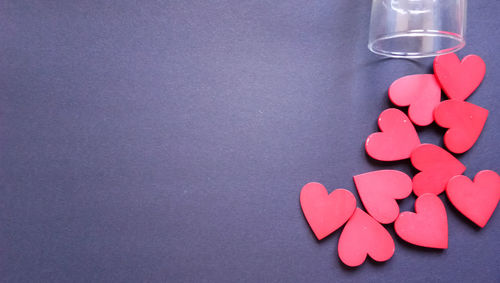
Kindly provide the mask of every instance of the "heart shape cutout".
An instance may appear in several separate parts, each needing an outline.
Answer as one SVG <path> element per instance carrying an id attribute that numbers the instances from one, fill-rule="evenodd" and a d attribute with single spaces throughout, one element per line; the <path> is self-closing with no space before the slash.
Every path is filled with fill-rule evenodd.
<path id="1" fill-rule="evenodd" d="M 410 155 L 414 148 L 420 144 L 420 140 L 416 131 L 413 125 L 406 115 L 401 111 L 393 107 L 382 112 L 379 117 L 378 122 L 379 127 L 382 132 L 372 133 L 367 139 L 365 143 L 365 148 L 368 155 L 375 159 L 383 161 L 392 161 L 405 159 L 410 157 Z"/>
<path id="2" fill-rule="evenodd" d="M 460 60 L 457 55 L 453 53 L 449 53 L 449 54 L 437 56 L 434 61 L 433 66 L 435 75 L 445 93 L 449 98 L 463 101 L 474 92 L 483 80 L 486 70 L 486 66 L 483 60 L 478 55 L 469 55 Z"/>
<path id="3" fill-rule="evenodd" d="M 458 154 L 466 152 L 468 150 L 474 145 L 481 133 L 488 116 L 488 110 L 473 104 L 464 101 L 452 100 L 447 100 L 440 103 L 435 110 L 434 115 L 436 123 L 440 126 L 449 129 L 444 136 L 444 142 L 447 148 L 451 151 Z"/>
<path id="4" fill-rule="evenodd" d="M 338 246 L 338 253 L 339 257 L 344 264 L 353 267 L 361 265 L 365 260 L 367 255 L 378 262 L 386 261 L 391 258 L 395 250 L 395 244 L 389 232 L 379 223 L 370 216 L 357 207 L 354 213 L 345 226 L 339 239 Z"/>
<path id="5" fill-rule="evenodd" d="M 413 190 L 416 195 L 420 196 L 426 193 L 431 193 L 437 195 L 444 191 L 449 180 L 452 176 L 460 175 L 465 171 L 466 167 L 452 155 L 442 148 L 432 144 L 422 144 L 413 151 L 411 155 L 411 162 L 414 167 L 422 172 L 416 174 L 413 179 Z"/>
<path id="6" fill-rule="evenodd" d="M 408 115 L 412 122 L 420 126 L 427 126 L 433 122 L 433 112 L 435 107 L 439 104 L 441 97 L 441 89 L 438 82 L 433 74 L 416 74 L 402 77 L 393 82 L 389 88 L 388 94 L 391 101 L 396 105 L 401 107 L 408 106 Z"/>
<path id="7" fill-rule="evenodd" d="M 401 171 L 393 170 L 378 170 L 354 176 L 353 178 L 361 200 L 366 210 L 374 219 L 383 224 L 392 223 L 398 216 L 400 211 L 396 199 L 403 199 L 409 196 L 412 191 L 412 182 L 410 177 Z"/>
<path id="8" fill-rule="evenodd" d="M 448 247 L 448 227 L 446 211 L 443 203 L 435 194 L 422 194 L 415 202 L 415 213 L 407 211 L 401 213 L 395 222 L 395 230 L 399 237 L 406 241 L 415 245 L 432 248 L 445 249 Z"/>
<path id="9" fill-rule="evenodd" d="M 495 210 L 500 199 L 500 177 L 496 172 L 489 170 L 484 170 L 477 173 L 472 182 L 468 177 L 462 175 L 451 178 L 448 183 L 446 191 L 448 197 L 453 205 L 465 216 L 476 224 L 481 227 L 485 226 Z"/>
<path id="10" fill-rule="evenodd" d="M 305 185 L 302 189 L 300 195 L 300 203 L 306 219 L 318 240 L 321 240 L 342 226 L 352 215 L 356 207 L 356 200 L 354 196 L 350 191 L 343 189 L 337 189 L 329 194 L 324 186 L 319 183 L 312 182 Z"/>

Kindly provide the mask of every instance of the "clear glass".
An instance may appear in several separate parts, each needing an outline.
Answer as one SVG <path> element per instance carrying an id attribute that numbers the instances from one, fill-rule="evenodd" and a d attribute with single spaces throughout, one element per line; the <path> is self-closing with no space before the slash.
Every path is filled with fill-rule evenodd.
<path id="1" fill-rule="evenodd" d="M 415 58 L 436 56 L 457 51 L 465 46 L 465 35 L 467 0 L 372 0 L 372 5 L 368 48 L 375 53 L 391 57 Z"/>

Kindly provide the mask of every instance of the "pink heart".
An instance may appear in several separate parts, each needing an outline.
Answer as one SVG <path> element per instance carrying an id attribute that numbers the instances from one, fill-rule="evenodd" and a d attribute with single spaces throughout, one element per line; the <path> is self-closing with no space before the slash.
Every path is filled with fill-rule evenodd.
<path id="1" fill-rule="evenodd" d="M 444 91 L 449 98 L 463 101 L 464 100 L 473 93 L 483 80 L 486 70 L 486 66 L 483 60 L 478 55 L 468 55 L 461 61 L 455 53 L 449 53 L 451 54 L 442 55 L 435 58 L 434 63 L 434 71 L 436 77 Z"/>
<path id="2" fill-rule="evenodd" d="M 379 117 L 378 122 L 379 127 L 382 132 L 373 133 L 366 139 L 365 146 L 366 151 L 372 158 L 383 161 L 392 161 L 405 159 L 410 157 L 412 150 L 420 144 L 420 140 L 414 127 L 406 115 L 398 109 L 391 108 L 382 112 Z"/>
<path id="3" fill-rule="evenodd" d="M 318 240 L 321 240 L 342 226 L 352 215 L 356 207 L 356 200 L 354 196 L 351 192 L 344 189 L 338 189 L 329 194 L 324 186 L 319 183 L 312 182 L 305 185 L 302 189 L 300 195 L 300 203 L 305 217 Z"/>
<path id="4" fill-rule="evenodd" d="M 433 144 L 422 144 L 413 151 L 411 155 L 411 162 L 414 167 L 422 172 L 415 175 L 413 179 L 413 190 L 417 197 L 426 193 L 431 193 L 437 195 L 444 191 L 448 182 L 451 177 L 462 174 L 466 168 L 462 163 L 445 150 Z"/>
<path id="5" fill-rule="evenodd" d="M 433 112 L 435 107 L 439 104 L 441 97 L 441 89 L 433 74 L 420 74 L 416 75 L 411 75 L 400 78 L 392 83 L 389 89 L 389 98 L 396 106 L 409 106 L 408 111 L 408 116 L 416 125 L 423 126 L 427 126 L 433 122 Z"/>
<path id="6" fill-rule="evenodd" d="M 357 207 L 354 213 L 347 223 L 340 236 L 338 244 L 338 251 L 339 257 L 344 264 L 352 267 L 361 265 L 365 260 L 367 255 L 378 262 L 386 261 L 391 258 L 395 250 L 395 245 L 393 239 L 385 228 L 371 217 L 360 209 Z"/>
<path id="7" fill-rule="evenodd" d="M 500 176 L 491 170 L 484 170 L 476 174 L 473 182 L 467 177 L 462 175 L 451 178 L 448 183 L 446 192 L 451 203 L 466 217 L 481 227 L 485 226 L 493 213 L 500 199 Z"/>
<path id="8" fill-rule="evenodd" d="M 381 223 L 384 224 L 392 223 L 398 216 L 400 211 L 396 199 L 403 199 L 409 196 L 412 191 L 412 182 L 409 176 L 400 171 L 394 170 L 380 170 L 354 176 L 354 180 L 361 200 L 368 213 L 375 219 Z"/>
<path id="9" fill-rule="evenodd" d="M 415 209 L 416 213 L 410 212 L 402 212 L 396 220 L 395 223 L 395 230 L 399 237 L 406 241 L 415 245 L 426 247 L 444 249 L 448 248 L 448 228 L 446 210 L 441 200 L 435 194 L 423 194 L 415 201 Z"/>
<path id="10" fill-rule="evenodd" d="M 434 115 L 436 123 L 440 126 L 449 129 L 444 136 L 444 143 L 449 150 L 455 153 L 463 153 L 471 148 L 477 140 L 481 133 L 488 116 L 488 110 L 470 103 L 464 101 L 452 100 L 447 100 L 440 103 L 435 110 Z"/>

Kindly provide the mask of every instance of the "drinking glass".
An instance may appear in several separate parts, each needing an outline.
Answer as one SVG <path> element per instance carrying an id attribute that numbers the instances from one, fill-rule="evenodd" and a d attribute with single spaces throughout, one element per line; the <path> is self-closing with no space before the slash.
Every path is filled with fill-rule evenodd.
<path id="1" fill-rule="evenodd" d="M 399 57 L 412 58 L 429 57 L 459 51 L 465 44 L 465 35 L 467 0 L 372 0 L 368 48 L 375 53 L 391 57 Z"/>

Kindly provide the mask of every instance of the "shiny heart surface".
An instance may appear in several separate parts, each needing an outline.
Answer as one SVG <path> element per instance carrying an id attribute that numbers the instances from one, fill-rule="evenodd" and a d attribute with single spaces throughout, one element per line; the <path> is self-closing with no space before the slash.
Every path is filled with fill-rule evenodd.
<path id="1" fill-rule="evenodd" d="M 451 178 L 447 186 L 446 193 L 451 203 L 465 216 L 476 224 L 481 227 L 485 226 L 495 210 L 500 199 L 500 177 L 496 172 L 489 170 L 484 170 L 477 173 L 473 182 L 467 177 L 462 175 Z"/>
<path id="2" fill-rule="evenodd" d="M 338 246 L 338 253 L 339 257 L 344 264 L 353 267 L 361 265 L 365 260 L 367 255 L 378 262 L 386 261 L 393 256 L 395 249 L 394 241 L 388 231 L 379 223 L 359 208 L 356 208 L 356 210 L 345 226 L 339 239 Z"/>
<path id="3" fill-rule="evenodd" d="M 463 101 L 474 92 L 483 80 L 486 70 L 486 66 L 483 60 L 478 55 L 469 55 L 460 60 L 457 55 L 453 53 L 450 53 L 445 55 L 437 56 L 434 60 L 433 66 L 435 75 L 443 90 L 449 98 Z"/>
<path id="4" fill-rule="evenodd" d="M 413 191 L 418 196 L 422 195 L 425 193 L 431 193 L 437 195 L 444 191 L 449 180 L 452 176 L 460 175 L 465 171 L 466 167 L 452 155 L 442 148 L 432 144 L 422 144 L 413 151 L 411 155 L 411 164 L 417 169 L 421 171 L 414 176 L 413 181 Z"/>
<path id="5" fill-rule="evenodd" d="M 400 210 L 396 199 L 403 199 L 409 196 L 412 191 L 412 182 L 410 177 L 401 171 L 393 170 L 379 170 L 357 175 L 353 177 L 356 186 L 361 200 L 365 208 L 370 215 L 379 222 L 383 224 L 391 223 L 398 217 Z"/>
<path id="6" fill-rule="evenodd" d="M 300 203 L 306 219 L 318 240 L 321 240 L 342 226 L 352 215 L 356 207 L 356 200 L 354 196 L 350 191 L 343 189 L 337 189 L 329 194 L 325 187 L 319 183 L 312 182 L 305 185 L 302 189 L 300 195 Z"/>
<path id="7" fill-rule="evenodd" d="M 408 105 L 408 116 L 414 124 L 421 126 L 427 126 L 433 122 L 433 112 L 435 107 L 439 104 L 441 97 L 441 89 L 438 82 L 433 74 L 416 74 L 402 77 L 393 82 L 389 88 L 388 94 L 390 99 L 395 105 L 403 107 Z"/>
<path id="8" fill-rule="evenodd" d="M 392 161 L 405 159 L 410 157 L 410 155 L 414 148 L 420 144 L 420 140 L 416 131 L 413 125 L 407 116 L 401 111 L 393 107 L 382 112 L 379 117 L 378 122 L 379 127 L 382 132 L 372 133 L 367 139 L 365 143 L 365 148 L 368 155 L 375 159 L 383 161 Z"/>
<path id="9" fill-rule="evenodd" d="M 416 213 L 406 211 L 401 213 L 394 223 L 395 230 L 399 237 L 408 242 L 419 246 L 432 248 L 445 249 L 448 247 L 448 227 L 446 211 L 442 201 L 435 194 L 423 194 L 415 201 L 415 209 Z"/>
<path id="10" fill-rule="evenodd" d="M 458 154 L 463 153 L 470 149 L 477 140 L 481 133 L 488 116 L 488 110 L 470 103 L 464 101 L 452 100 L 447 100 L 440 103 L 435 110 L 434 115 L 436 123 L 440 126 L 449 129 L 444 136 L 444 142 L 446 146 L 450 151 Z"/>

